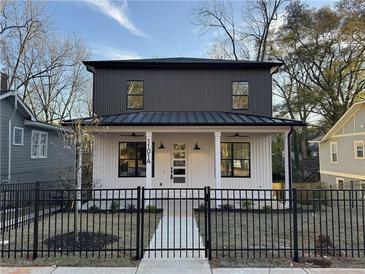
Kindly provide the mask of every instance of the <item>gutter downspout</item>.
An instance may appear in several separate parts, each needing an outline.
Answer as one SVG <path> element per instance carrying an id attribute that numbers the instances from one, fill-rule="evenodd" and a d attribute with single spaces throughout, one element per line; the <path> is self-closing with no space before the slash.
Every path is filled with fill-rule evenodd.
<path id="1" fill-rule="evenodd" d="M 17 89 L 15 89 L 14 94 L 14 108 L 9 118 L 8 123 L 8 183 L 10 183 L 11 179 L 11 165 L 12 139 L 12 119 L 15 114 L 17 110 L 18 97 L 17 96 Z"/>

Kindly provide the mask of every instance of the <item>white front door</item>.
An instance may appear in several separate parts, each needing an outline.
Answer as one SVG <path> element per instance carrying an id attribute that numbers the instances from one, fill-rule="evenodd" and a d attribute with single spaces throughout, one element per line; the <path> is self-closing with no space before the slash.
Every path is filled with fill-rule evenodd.
<path id="1" fill-rule="evenodd" d="M 172 154 L 171 179 L 173 183 L 182 184 L 186 183 L 187 177 L 187 145 L 184 143 L 173 143 L 172 148 Z"/>

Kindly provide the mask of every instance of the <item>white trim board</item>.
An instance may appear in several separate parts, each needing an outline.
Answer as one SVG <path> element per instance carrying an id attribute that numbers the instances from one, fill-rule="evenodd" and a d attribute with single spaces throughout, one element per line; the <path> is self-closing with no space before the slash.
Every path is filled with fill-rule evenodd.
<path id="1" fill-rule="evenodd" d="M 360 180 L 365 180 L 365 175 L 354 174 L 350 173 L 346 173 L 336 172 L 324 170 L 320 170 L 320 173 L 326 175 L 330 175 L 338 177 L 343 177 L 352 178 Z"/>
<path id="2" fill-rule="evenodd" d="M 192 126 L 188 127 L 182 126 L 123 126 L 113 126 L 109 127 L 105 126 L 95 126 L 93 127 L 85 127 L 91 132 L 99 133 L 112 132 L 145 132 L 149 131 L 157 133 L 158 132 L 169 132 L 173 133 L 186 132 L 195 132 L 199 133 L 208 132 L 214 133 L 215 132 L 227 132 L 250 133 L 266 133 L 270 135 L 274 133 L 288 133 L 291 128 L 289 127 L 277 127 L 271 126 L 267 127 L 263 126 L 251 127 L 247 126 L 235 127 L 228 127 L 206 126 Z"/>

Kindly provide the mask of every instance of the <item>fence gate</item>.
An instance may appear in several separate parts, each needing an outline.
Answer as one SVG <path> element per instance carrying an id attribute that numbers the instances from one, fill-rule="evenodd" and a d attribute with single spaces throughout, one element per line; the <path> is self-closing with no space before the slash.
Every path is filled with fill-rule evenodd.
<path id="1" fill-rule="evenodd" d="M 209 242 L 208 237 L 209 233 L 208 229 L 209 215 L 209 192 L 208 188 L 185 189 L 181 188 L 169 189 L 146 189 L 142 188 L 142 204 L 144 209 L 141 214 L 141 226 L 142 230 L 141 235 L 141 257 L 152 258 L 173 258 L 175 257 L 186 258 L 209 257 Z"/>

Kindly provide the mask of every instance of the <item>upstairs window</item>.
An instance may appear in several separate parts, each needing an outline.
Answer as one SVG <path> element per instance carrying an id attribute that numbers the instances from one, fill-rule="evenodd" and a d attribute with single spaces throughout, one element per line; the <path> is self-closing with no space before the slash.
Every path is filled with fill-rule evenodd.
<path id="1" fill-rule="evenodd" d="M 241 82 L 236 81 L 238 82 L 232 82 L 232 108 L 236 110 L 247 110 L 249 107 L 249 89 L 248 82 L 240 81 Z"/>
<path id="2" fill-rule="evenodd" d="M 330 145 L 330 157 L 331 163 L 338 163 L 338 147 L 337 142 L 331 142 Z"/>
<path id="3" fill-rule="evenodd" d="M 144 82 L 142 81 L 127 81 L 127 108 L 130 109 L 143 109 L 144 107 Z"/>
<path id="4" fill-rule="evenodd" d="M 32 132 L 31 141 L 31 158 L 47 158 L 48 140 L 48 132 L 38 131 L 33 130 Z"/>
<path id="5" fill-rule="evenodd" d="M 13 130 L 13 145 L 23 145 L 23 139 L 24 133 L 24 129 L 19 127 L 14 127 Z"/>
<path id="6" fill-rule="evenodd" d="M 364 141 L 360 140 L 354 142 L 354 151 L 355 159 L 365 159 L 364 150 Z"/>
<path id="7" fill-rule="evenodd" d="M 221 143 L 221 177 L 250 177 L 250 144 L 247 142 L 238 142 L 236 143 Z"/>

